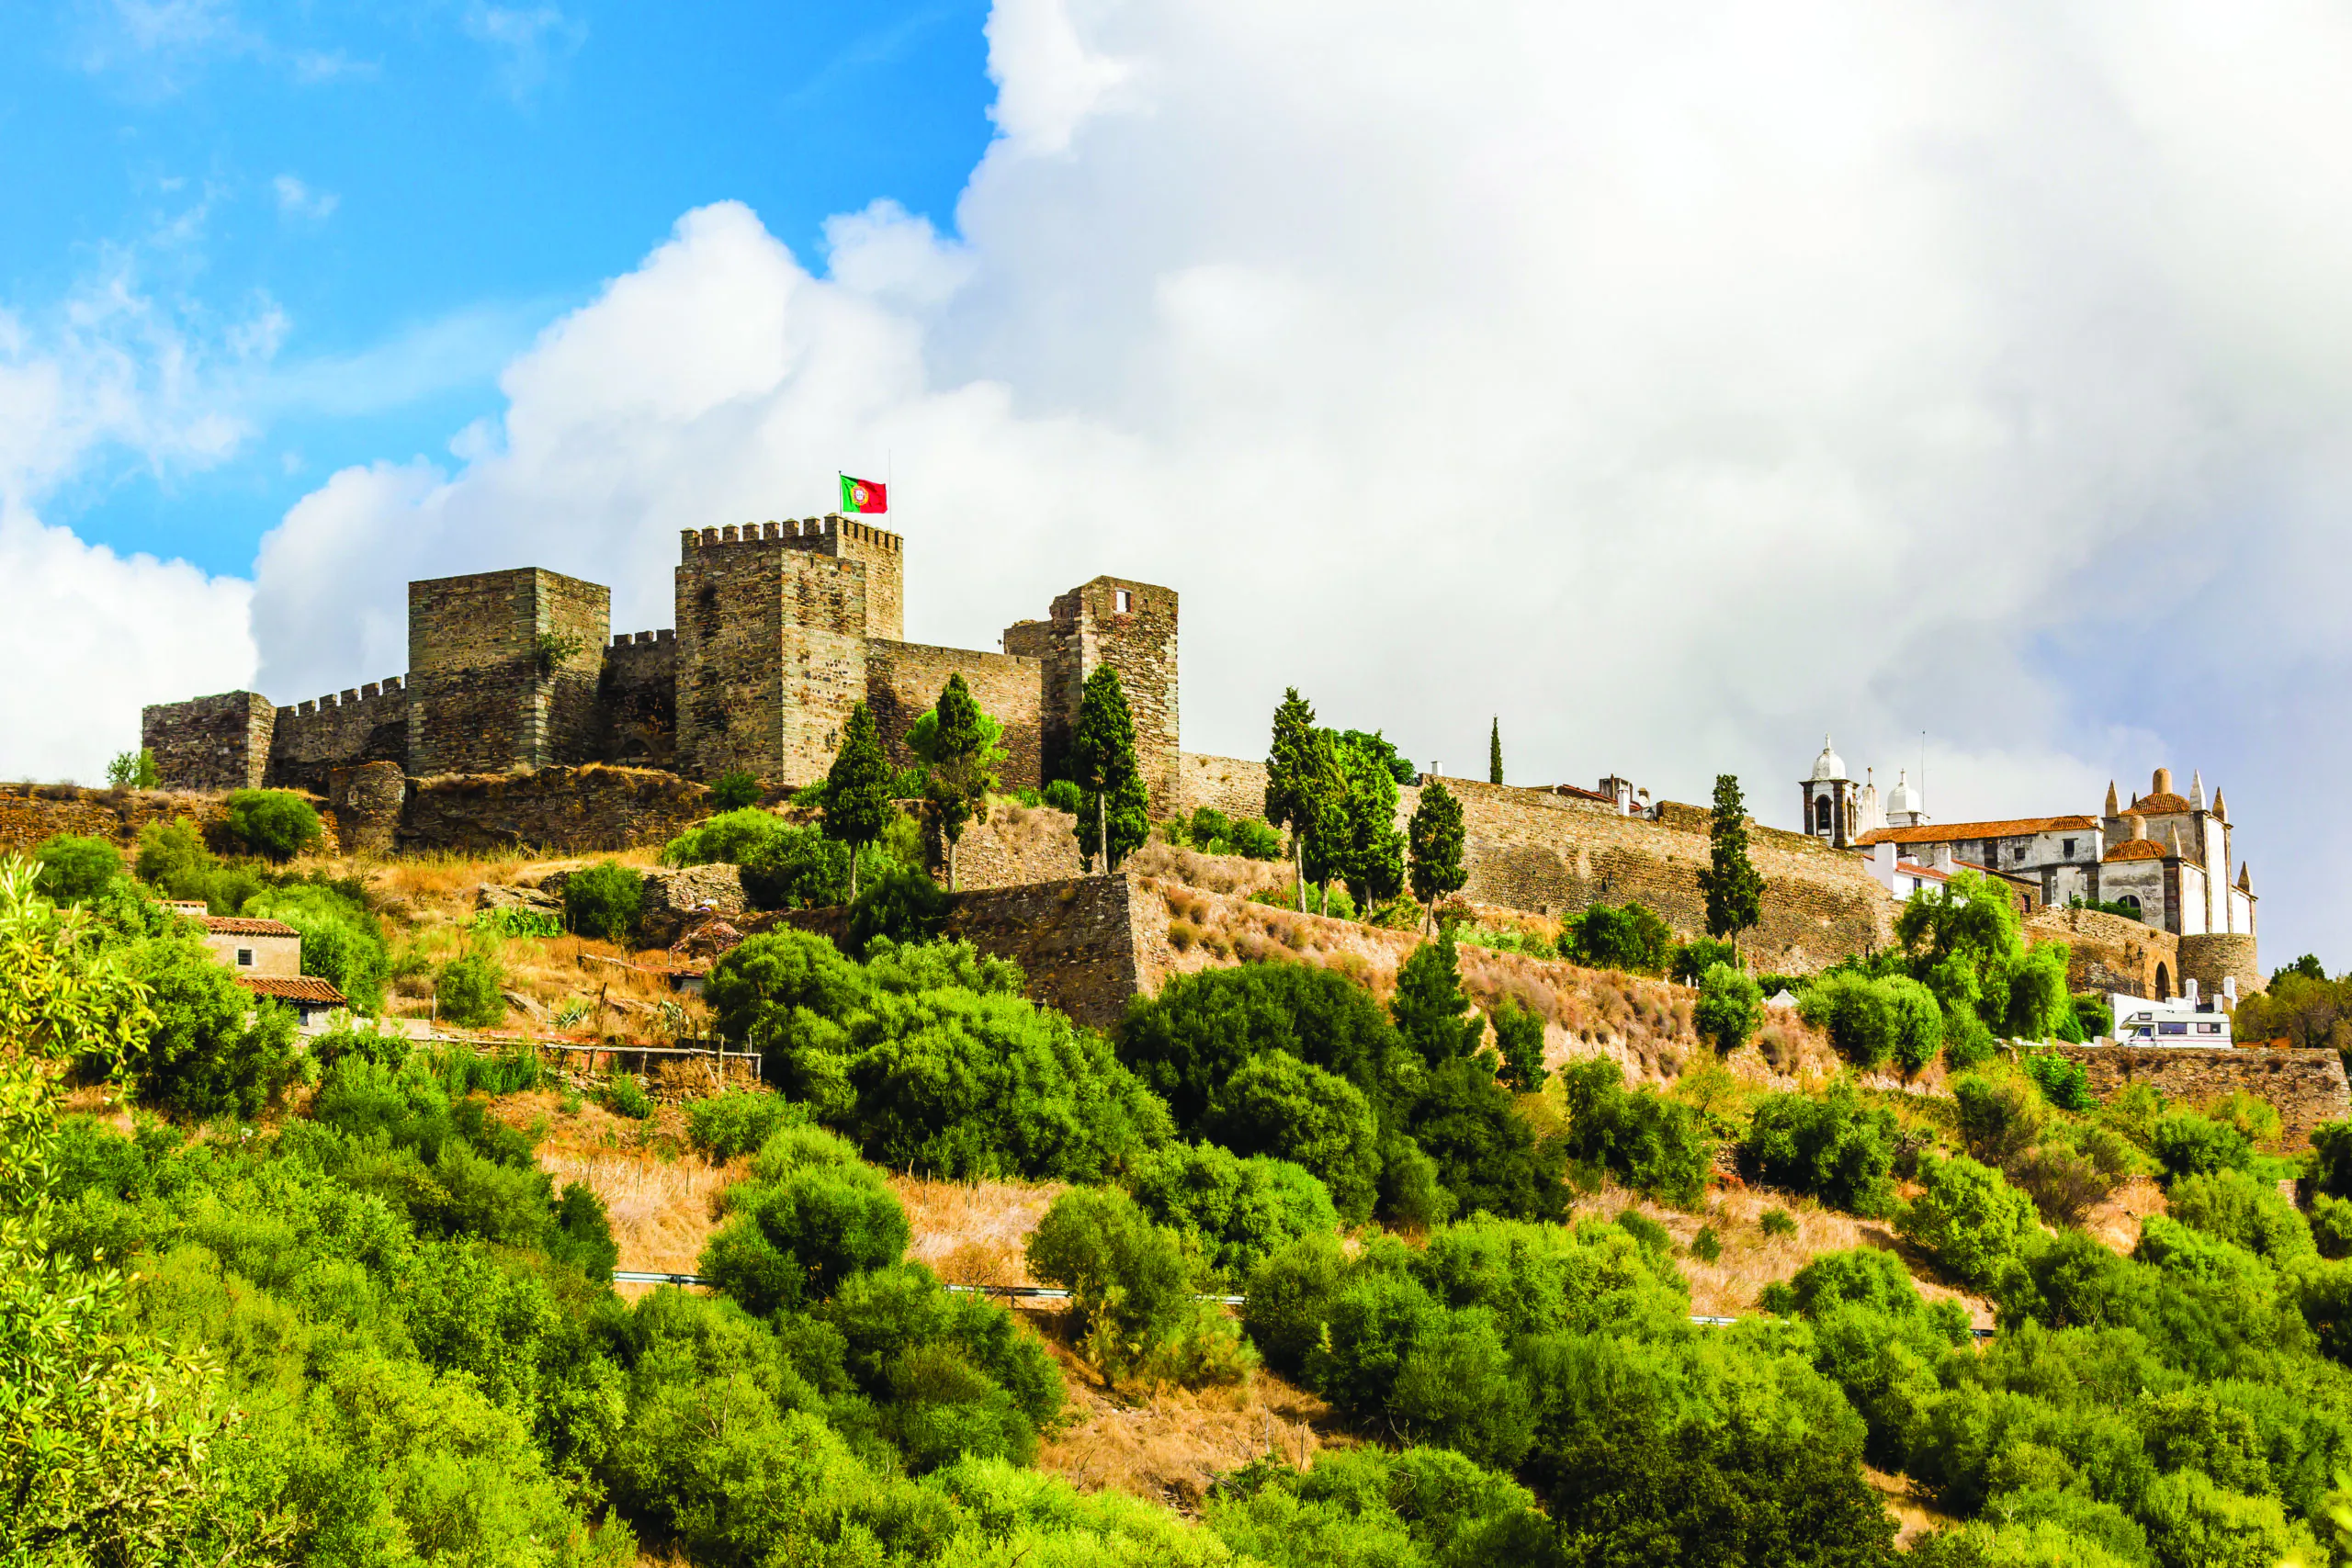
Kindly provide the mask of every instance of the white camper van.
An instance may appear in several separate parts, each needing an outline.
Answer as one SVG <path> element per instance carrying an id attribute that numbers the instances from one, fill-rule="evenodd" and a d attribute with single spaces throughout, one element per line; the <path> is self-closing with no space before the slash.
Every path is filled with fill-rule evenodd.
<path id="1" fill-rule="evenodd" d="M 2112 992 L 2109 998 L 2115 1021 L 2115 1043 L 2131 1045 L 2227 1047 L 2232 1044 L 2230 1008 L 2234 1002 L 2234 979 L 2225 980 L 2222 996 L 2200 998 L 2197 981 L 2188 980 L 2183 997 L 2165 1000 L 2154 1000 Z"/>

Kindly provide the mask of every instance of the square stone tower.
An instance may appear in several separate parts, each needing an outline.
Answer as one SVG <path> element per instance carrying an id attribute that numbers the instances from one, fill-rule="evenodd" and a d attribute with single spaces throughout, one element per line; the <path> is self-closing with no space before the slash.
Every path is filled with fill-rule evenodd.
<path id="1" fill-rule="evenodd" d="M 1137 757 L 1155 820 L 1178 809 L 1181 798 L 1178 653 L 1179 596 L 1172 589 L 1102 575 L 1054 599 L 1048 620 L 1019 622 L 1004 632 L 1003 648 L 1008 654 L 1036 659 L 1044 664 L 1041 722 L 1045 777 L 1068 777 L 1069 746 L 1075 731 L 1086 681 L 1105 663 L 1117 671 L 1134 717 Z"/>
<path id="2" fill-rule="evenodd" d="M 409 583 L 408 770 L 416 777 L 452 773 L 494 773 L 588 761 L 594 756 L 599 733 L 598 683 L 609 632 L 609 589 L 540 569 L 526 568 Z"/>
<path id="3" fill-rule="evenodd" d="M 798 786 L 823 775 L 830 767 L 850 709 L 867 695 L 867 640 L 903 640 L 902 541 L 899 536 L 835 514 L 820 518 L 682 531 L 682 559 L 675 575 L 676 663 L 676 767 L 687 776 L 708 782 L 731 769 L 741 768 L 771 784 Z"/>

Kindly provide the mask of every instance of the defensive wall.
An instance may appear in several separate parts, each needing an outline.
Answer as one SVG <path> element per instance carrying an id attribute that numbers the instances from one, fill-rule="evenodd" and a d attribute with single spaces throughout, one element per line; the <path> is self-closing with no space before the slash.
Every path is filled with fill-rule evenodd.
<path id="1" fill-rule="evenodd" d="M 2060 940 L 2069 944 L 2068 986 L 2075 991 L 2118 992 L 2142 997 L 2179 995 L 2182 966 L 2181 938 L 2127 917 L 2097 910 L 2059 907 L 2037 911 L 2020 924 L 2030 944 Z"/>
<path id="2" fill-rule="evenodd" d="M 2352 1115 L 2352 1099 L 2342 1060 L 2335 1051 L 2315 1049 L 2061 1045 L 2062 1054 L 2084 1066 L 2089 1089 L 2103 1100 L 2132 1084 L 2151 1084 L 2171 1100 L 2198 1106 L 2243 1089 L 2267 1101 L 2281 1114 L 2283 1144 L 2291 1150 L 2307 1147 L 2313 1127 Z"/>

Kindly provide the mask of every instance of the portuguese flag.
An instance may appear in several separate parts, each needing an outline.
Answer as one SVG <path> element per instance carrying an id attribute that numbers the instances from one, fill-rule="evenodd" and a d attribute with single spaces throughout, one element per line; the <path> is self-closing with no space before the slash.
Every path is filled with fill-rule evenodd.
<path id="1" fill-rule="evenodd" d="M 854 479 L 844 474 L 839 476 L 841 486 L 841 512 L 858 515 L 882 513 L 888 511 L 886 487 L 883 483 Z"/>

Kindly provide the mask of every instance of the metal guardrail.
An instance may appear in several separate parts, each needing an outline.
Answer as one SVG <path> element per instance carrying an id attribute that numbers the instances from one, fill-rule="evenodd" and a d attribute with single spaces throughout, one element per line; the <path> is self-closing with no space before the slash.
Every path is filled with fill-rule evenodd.
<path id="1" fill-rule="evenodd" d="M 1061 1301 L 1071 1299 L 1074 1293 L 1069 1289 L 1022 1285 L 985 1285 L 949 1284 L 943 1287 L 951 1292 L 1005 1297 L 1009 1299 Z M 715 1282 L 705 1277 L 692 1274 L 616 1270 L 612 1277 L 615 1282 L 647 1283 L 680 1285 L 708 1285 Z M 1708 1326 L 1729 1326 L 1741 1320 L 1731 1316 L 1690 1314 L 1689 1322 Z M 1246 1295 L 1194 1295 L 1193 1300 L 1228 1306 L 1246 1305 Z M 1972 1335 L 1980 1340 L 1996 1337 L 1994 1329 L 1971 1328 Z"/>

